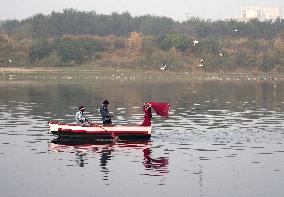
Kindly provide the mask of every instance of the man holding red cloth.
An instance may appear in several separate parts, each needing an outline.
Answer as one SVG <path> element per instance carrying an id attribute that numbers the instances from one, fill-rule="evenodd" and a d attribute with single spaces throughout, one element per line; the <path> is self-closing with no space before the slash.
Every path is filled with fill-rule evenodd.
<path id="1" fill-rule="evenodd" d="M 157 115 L 159 115 L 164 118 L 168 118 L 169 114 L 170 106 L 168 103 L 150 102 L 145 102 L 143 106 L 143 110 L 145 114 L 144 116 L 144 120 L 142 124 L 139 126 L 151 126 L 151 122 L 152 114 L 151 108 L 152 110 L 153 108 Z"/>

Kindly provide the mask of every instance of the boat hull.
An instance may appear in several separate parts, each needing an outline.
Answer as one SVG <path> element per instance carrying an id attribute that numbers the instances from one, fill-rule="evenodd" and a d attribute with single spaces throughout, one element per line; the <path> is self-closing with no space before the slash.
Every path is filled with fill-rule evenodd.
<path id="1" fill-rule="evenodd" d="M 49 122 L 49 127 L 52 134 L 56 135 L 61 138 L 66 138 L 80 140 L 112 140 L 117 137 L 121 140 L 146 140 L 150 139 L 151 135 L 151 127 L 149 126 L 103 126 L 99 125 L 83 126 L 75 124 L 64 124 L 57 122 Z"/>

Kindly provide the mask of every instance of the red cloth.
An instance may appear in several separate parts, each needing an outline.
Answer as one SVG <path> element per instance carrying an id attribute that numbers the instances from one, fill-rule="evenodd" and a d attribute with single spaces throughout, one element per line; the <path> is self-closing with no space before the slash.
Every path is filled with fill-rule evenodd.
<path id="1" fill-rule="evenodd" d="M 151 126 L 151 122 L 152 114 L 151 109 L 155 109 L 154 110 L 158 116 L 159 115 L 164 118 L 168 118 L 169 114 L 170 106 L 168 103 L 150 102 L 146 102 L 151 105 L 150 106 L 149 108 L 145 108 L 145 104 L 144 103 L 143 110 L 145 114 L 144 116 L 144 120 L 143 123 L 139 126 Z"/>
<path id="2" fill-rule="evenodd" d="M 154 110 L 155 111 L 157 115 L 159 115 L 164 118 L 166 118 L 164 119 L 168 118 L 170 109 L 170 105 L 168 103 L 152 102 L 148 102 L 151 106 L 152 110 L 153 108 Z"/>

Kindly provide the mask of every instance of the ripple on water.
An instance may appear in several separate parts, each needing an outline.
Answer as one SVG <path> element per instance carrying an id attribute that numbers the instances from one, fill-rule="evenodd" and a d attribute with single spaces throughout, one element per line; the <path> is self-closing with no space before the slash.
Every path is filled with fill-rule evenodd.
<path id="1" fill-rule="evenodd" d="M 165 146 L 161 144 L 159 145 L 154 146 L 151 148 L 155 149 L 159 149 Z"/>
<path id="2" fill-rule="evenodd" d="M 34 153 L 35 154 L 47 154 L 49 152 L 45 151 L 41 151 Z"/>
<path id="3" fill-rule="evenodd" d="M 214 143 L 210 145 L 217 146 L 224 146 L 228 144 L 225 143 Z"/>
<path id="4" fill-rule="evenodd" d="M 192 148 L 188 147 L 179 147 L 176 149 L 183 150 L 188 150 Z"/>
<path id="5" fill-rule="evenodd" d="M 188 143 L 178 143 L 175 145 L 184 146 L 192 146 L 194 144 Z"/>
<path id="6" fill-rule="evenodd" d="M 271 155 L 275 153 L 269 152 L 262 152 L 257 154 L 264 155 Z"/>
<path id="7" fill-rule="evenodd" d="M 172 149 L 164 149 L 164 152 L 167 152 L 165 153 L 170 152 L 174 152 L 176 150 Z"/>
<path id="8" fill-rule="evenodd" d="M 249 148 L 256 149 L 263 149 L 265 147 L 261 146 L 253 146 Z"/>
<path id="9" fill-rule="evenodd" d="M 240 145 L 232 145 L 229 147 L 235 148 L 239 148 L 246 147 L 248 146 Z"/>
<path id="10" fill-rule="evenodd" d="M 39 140 L 26 140 L 25 142 L 30 144 L 41 143 L 41 141 Z"/>
<path id="11" fill-rule="evenodd" d="M 206 149 L 200 148 L 198 149 L 192 149 L 194 150 L 204 152 L 208 152 L 206 151 L 210 152 L 219 151 L 215 149 Z"/>
<path id="12" fill-rule="evenodd" d="M 199 160 L 205 160 L 203 161 L 210 160 L 208 157 L 199 157 L 198 156 Z"/>

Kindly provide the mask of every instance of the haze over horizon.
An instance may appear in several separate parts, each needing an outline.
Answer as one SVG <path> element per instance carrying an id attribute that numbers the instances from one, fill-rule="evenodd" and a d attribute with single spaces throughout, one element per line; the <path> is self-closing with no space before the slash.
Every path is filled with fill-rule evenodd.
<path id="1" fill-rule="evenodd" d="M 0 0 L 0 20 L 17 19 L 19 20 L 27 18 L 39 13 L 49 14 L 53 11 L 61 12 L 66 8 L 73 8 L 82 11 L 94 11 L 99 14 L 110 14 L 114 12 L 122 13 L 127 11 L 133 16 L 139 16 L 148 14 L 156 16 L 166 16 L 178 21 L 183 21 L 190 17 L 198 17 L 206 19 L 224 19 L 226 18 L 240 15 L 240 10 L 241 6 L 269 6 L 278 7 L 284 12 L 284 0 L 236 0 L 232 1 L 222 0 L 201 0 L 197 1 L 193 0 L 175 0 L 174 3 L 170 0 L 104 0 L 103 2 L 98 0 L 20 0 Z"/>

